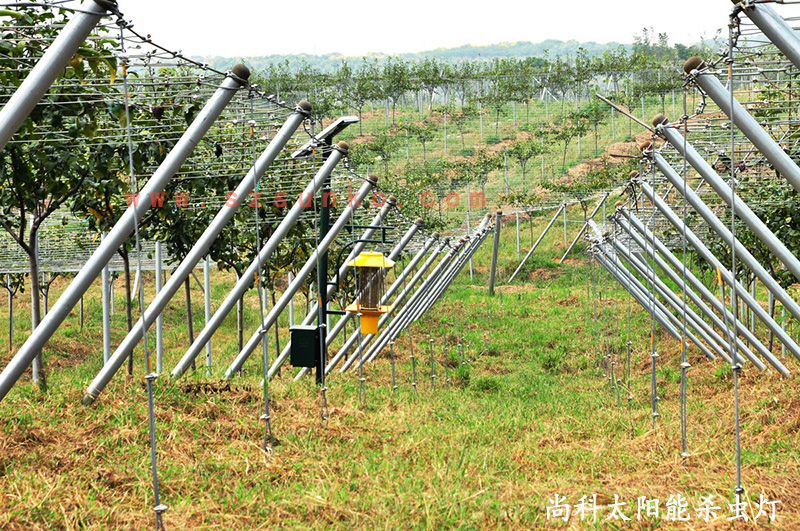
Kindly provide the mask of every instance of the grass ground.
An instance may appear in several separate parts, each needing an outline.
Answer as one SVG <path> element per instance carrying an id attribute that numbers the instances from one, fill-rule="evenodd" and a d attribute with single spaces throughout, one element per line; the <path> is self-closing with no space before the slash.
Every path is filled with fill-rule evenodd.
<path id="1" fill-rule="evenodd" d="M 330 420 L 320 421 L 320 393 L 310 377 L 294 385 L 288 369 L 270 386 L 273 427 L 278 442 L 272 456 L 263 451 L 262 395 L 258 364 L 251 359 L 245 375 L 226 385 L 198 374 L 175 383 L 162 376 L 155 388 L 161 500 L 170 507 L 164 518 L 171 529 L 730 529 L 728 505 L 735 482 L 732 380 L 724 364 L 705 360 L 691 347 L 688 387 L 688 460 L 681 461 L 679 344 L 657 331 L 659 419 L 653 430 L 650 403 L 649 318 L 633 305 L 630 324 L 632 347 L 630 403 L 613 393 L 597 364 L 597 350 L 604 339 L 619 349 L 618 367 L 627 368 L 628 297 L 597 270 L 593 271 L 604 302 L 596 307 L 600 320 L 591 320 L 587 286 L 593 270 L 581 258 L 555 265 L 564 248 L 563 233 L 552 232 L 525 271 L 523 282 L 501 286 L 494 298 L 486 293 L 491 238 L 475 258 L 473 280 L 466 269 L 435 308 L 396 341 L 398 389 L 393 397 L 388 353 L 365 369 L 365 400 L 359 400 L 359 377 L 353 372 L 329 377 Z M 49 389 L 44 393 L 21 381 L 0 405 L 0 529 L 142 529 L 152 525 L 152 491 L 143 361 L 137 350 L 135 377 L 118 374 L 93 407 L 79 405 L 85 386 L 102 365 L 99 292 L 97 285 L 86 300 L 87 322 L 80 332 L 76 311 L 46 347 Z M 745 367 L 741 381 L 742 475 L 748 500 L 780 500 L 777 522 L 736 522 L 735 529 L 797 529 L 800 524 L 800 497 L 796 488 L 800 465 L 800 399 L 795 380 Z M 586 494 L 606 506 L 617 494 L 632 522 L 605 521 L 611 510 L 603 508 L 595 524 L 573 515 L 568 523 L 547 520 L 547 507 L 557 493 L 574 505 Z M 185 349 L 186 325 L 180 299 L 166 312 L 166 367 L 171 367 Z M 218 374 L 235 353 L 235 321 L 229 318 L 213 344 Z M 517 264 L 515 226 L 510 219 L 501 239 L 500 279 L 506 280 Z M 678 493 L 688 499 L 691 523 L 668 521 L 667 501 Z M 638 496 L 660 499 L 661 518 L 636 519 Z M 713 495 L 719 517 L 707 523 L 696 518 L 701 496 Z M 26 335 L 24 303 L 17 302 L 17 348 Z M 247 302 L 246 330 L 255 329 L 257 303 L 253 295 Z M 223 297 L 230 278 L 215 276 L 214 301 Z M 453 343 L 464 334 L 466 365 L 460 367 Z M 113 325 L 115 345 L 123 335 L 124 319 L 118 309 Z M 411 346 L 416 357 L 418 395 L 412 391 Z M 435 391 L 431 379 L 429 326 L 433 339 Z M 450 347 L 446 363 L 442 338 L 446 336 Z M 536 235 L 548 220 L 535 220 Z M 0 330 L 8 326 L 5 312 L 0 318 Z"/>

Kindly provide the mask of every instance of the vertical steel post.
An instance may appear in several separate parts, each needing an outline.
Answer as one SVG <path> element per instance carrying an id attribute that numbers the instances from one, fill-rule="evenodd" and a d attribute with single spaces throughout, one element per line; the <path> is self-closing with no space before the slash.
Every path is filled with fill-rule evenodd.
<path id="1" fill-rule="evenodd" d="M 160 374 L 163 370 L 163 312 L 159 312 L 156 322 L 156 349 L 157 373 Z M 163 282 L 163 271 L 162 242 L 156 240 L 155 247 L 155 289 L 156 295 L 161 291 Z"/>
<path id="2" fill-rule="evenodd" d="M 293 297 L 289 304 L 289 326 L 292 327 L 294 326 L 294 299 Z M 290 270 L 287 274 L 287 285 L 291 285 L 293 278 L 293 274 Z"/>
<path id="3" fill-rule="evenodd" d="M 502 211 L 498 211 L 496 214 L 495 225 L 495 230 L 492 254 L 490 275 L 489 282 L 489 294 L 494 296 L 495 279 L 499 249 L 501 228 L 502 228 Z"/>
<path id="4" fill-rule="evenodd" d="M 111 354 L 110 345 L 110 283 L 110 272 L 108 263 L 102 268 L 101 283 L 102 307 L 103 352 L 103 357 L 104 365 L 109 359 Z M 106 238 L 106 233 L 101 234 L 101 244 Z"/>
<path id="5" fill-rule="evenodd" d="M 471 191 L 469 181 L 467 184 L 467 198 L 468 204 L 467 217 L 466 222 L 467 220 L 467 233 L 470 233 L 471 229 L 470 225 L 471 211 Z M 474 276 L 473 265 L 472 260 L 470 260 L 469 263 L 470 280 L 472 281 Z"/>
<path id="6" fill-rule="evenodd" d="M 210 256 L 206 254 L 203 265 L 204 281 L 204 325 L 207 326 L 211 316 L 210 291 Z M 206 360 L 207 376 L 211 377 L 212 369 L 212 362 L 211 341 L 209 340 L 206 344 L 205 348 L 206 352 Z"/>

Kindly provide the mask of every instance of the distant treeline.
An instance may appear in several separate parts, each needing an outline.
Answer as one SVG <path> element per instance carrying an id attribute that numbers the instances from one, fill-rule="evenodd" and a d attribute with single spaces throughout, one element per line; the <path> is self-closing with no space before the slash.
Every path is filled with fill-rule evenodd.
<path id="1" fill-rule="evenodd" d="M 605 53 L 624 51 L 629 54 L 642 45 L 665 46 L 672 49 L 676 55 L 689 57 L 688 51 L 714 41 L 708 41 L 692 46 L 677 44 L 670 47 L 666 33 L 657 34 L 646 28 L 641 35 L 633 36 L 633 44 L 623 44 L 615 41 L 603 44 L 591 41 L 581 42 L 574 40 L 565 41 L 550 39 L 538 43 L 526 42 L 510 42 L 488 45 L 464 45 L 453 48 L 440 48 L 421 52 L 391 55 L 383 53 L 371 53 L 364 56 L 348 56 L 338 53 L 332 53 L 320 55 L 302 54 L 232 57 L 209 56 L 193 58 L 223 71 L 238 61 L 243 61 L 254 70 L 267 70 L 272 65 L 288 63 L 295 71 L 306 68 L 310 68 L 324 74 L 334 73 L 344 61 L 351 64 L 359 62 L 365 57 L 371 60 L 383 61 L 390 57 L 409 62 L 419 62 L 432 59 L 449 63 L 468 61 L 490 61 L 497 58 L 506 58 L 573 57 L 582 52 L 591 57 L 598 57 Z"/>
<path id="2" fill-rule="evenodd" d="M 430 59 L 446 62 L 477 61 L 511 57 L 515 58 L 540 57 L 547 55 L 554 57 L 575 55 L 582 47 L 590 56 L 597 56 L 605 52 L 622 48 L 630 51 L 633 45 L 614 42 L 603 44 L 592 42 L 579 42 L 575 40 L 563 41 L 550 39 L 539 43 L 523 42 L 502 43 L 490 45 L 465 45 L 453 48 L 439 48 L 423 52 L 400 54 L 391 56 L 405 61 L 414 62 Z M 247 65 L 256 70 L 266 70 L 272 64 L 278 64 L 287 61 L 297 69 L 304 65 L 315 69 L 323 73 L 334 73 L 344 60 L 350 63 L 361 61 L 363 56 L 346 56 L 337 52 L 320 55 L 300 54 L 239 57 L 234 58 L 217 56 L 193 57 L 217 69 L 225 70 L 238 60 L 243 60 Z M 382 53 L 371 53 L 364 57 L 381 60 L 390 56 Z"/>

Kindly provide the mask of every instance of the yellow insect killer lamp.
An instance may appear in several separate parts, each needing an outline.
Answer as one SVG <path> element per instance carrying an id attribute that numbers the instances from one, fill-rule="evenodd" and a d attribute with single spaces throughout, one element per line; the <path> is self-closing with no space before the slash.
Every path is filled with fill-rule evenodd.
<path id="1" fill-rule="evenodd" d="M 385 269 L 394 266 L 394 261 L 384 257 L 382 253 L 373 251 L 359 253 L 358 257 L 351 261 L 347 265 L 356 269 L 359 292 L 357 300 L 346 307 L 346 311 L 360 314 L 360 326 L 362 334 L 377 334 L 380 316 L 388 311 L 389 306 L 380 304 L 384 293 Z"/>

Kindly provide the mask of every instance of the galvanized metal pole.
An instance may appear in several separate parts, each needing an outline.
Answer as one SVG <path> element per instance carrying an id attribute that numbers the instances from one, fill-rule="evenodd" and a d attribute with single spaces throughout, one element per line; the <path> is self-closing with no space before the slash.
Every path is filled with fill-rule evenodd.
<path id="1" fill-rule="evenodd" d="M 294 297 L 289 304 L 289 326 L 292 327 L 294 326 Z M 293 275 L 290 270 L 287 274 L 287 285 L 292 283 Z"/>
<path id="2" fill-rule="evenodd" d="M 467 196 L 468 206 L 466 222 L 467 228 L 467 233 L 470 233 L 471 229 L 470 225 L 471 211 L 471 194 L 470 185 L 468 181 L 467 186 Z M 469 264 L 470 280 L 473 280 L 474 273 L 473 268 L 473 264 L 471 260 L 470 260 Z"/>
<path id="3" fill-rule="evenodd" d="M 800 359 L 800 347 L 788 335 L 783 333 L 779 326 L 763 309 L 760 304 L 746 293 L 740 293 L 739 296 L 759 317 L 781 340 L 785 342 L 794 355 Z M 724 281 L 729 285 L 736 280 L 727 268 L 714 256 L 697 236 L 687 226 L 686 231 L 687 242 L 715 269 L 719 269 Z M 684 229 L 681 220 L 661 199 L 656 196 L 655 207 L 662 212 L 669 222 L 679 230 Z M 652 194 L 652 191 L 647 183 L 641 183 L 643 191 L 647 187 Z"/>
<path id="4" fill-rule="evenodd" d="M 210 256 L 206 255 L 203 268 L 204 274 L 204 325 L 207 326 L 211 315 L 210 290 Z M 212 368 L 212 360 L 211 341 L 209 340 L 206 344 L 205 348 L 206 352 L 206 360 L 207 376 L 211 376 Z"/>
<path id="5" fill-rule="evenodd" d="M 72 309 L 116 251 L 134 230 L 134 221 L 142 219 L 151 205 L 151 198 L 162 191 L 171 178 L 180 168 L 222 111 L 249 76 L 249 71 L 242 65 L 237 65 L 234 69 L 233 76 L 228 76 L 202 109 L 188 129 L 140 192 L 141 201 L 125 211 L 121 218 L 109 233 L 107 237 L 95 251 L 58 300 L 48 315 L 31 335 L 0 375 L 0 401 L 5 397 L 30 364 L 32 360 L 68 315 Z"/>
<path id="6" fill-rule="evenodd" d="M 525 263 L 529 258 L 541 242 L 554 223 L 561 213 L 565 208 L 565 204 L 562 204 L 557 211 L 540 236 L 512 275 L 509 279 L 508 283 L 511 283 L 522 268 Z M 531 218 L 531 226 L 534 224 Z"/>
<path id="7" fill-rule="evenodd" d="M 160 374 L 163 369 L 163 313 L 159 313 L 156 319 L 156 349 L 157 373 Z M 155 287 L 156 295 L 162 290 L 163 278 L 163 271 L 162 242 L 158 241 L 155 244 Z"/>
<path id="8" fill-rule="evenodd" d="M 267 330 L 276 322 L 278 317 L 293 296 L 300 288 L 310 274 L 317 266 L 319 256 L 325 253 L 335 240 L 341 230 L 349 221 L 354 209 L 358 207 L 375 185 L 377 181 L 376 177 L 370 176 L 362 185 L 357 193 L 354 201 L 350 201 L 337 220 L 304 265 L 297 273 L 294 283 L 289 286 L 264 319 L 259 328 L 250 338 L 226 371 L 224 377 L 229 378 L 241 369 L 244 363 L 257 346 L 262 337 L 262 331 Z M 322 292 L 326 288 L 318 285 L 318 291 Z M 173 375 L 180 368 L 180 364 L 173 371 Z M 334 158 L 333 152 L 328 159 Z M 188 358 L 184 356 L 182 363 Z"/>
<path id="9" fill-rule="evenodd" d="M 110 341 L 110 284 L 110 276 L 109 265 L 107 264 L 102 268 L 101 280 L 102 314 L 103 346 L 103 357 L 104 365 L 109 359 L 111 354 Z M 106 233 L 101 234 L 101 244 L 106 238 Z"/>
<path id="10" fill-rule="evenodd" d="M 81 11 L 75 12 L 72 18 L 60 32 L 57 38 L 48 46 L 46 51 L 0 111 L 0 151 L 4 148 L 67 65 L 101 19 L 107 12 L 110 2 L 100 2 L 90 1 L 81 6 Z"/>
<path id="11" fill-rule="evenodd" d="M 253 190 L 257 181 L 266 171 L 312 108 L 308 102 L 302 101 L 288 118 L 250 170 L 241 181 L 235 190 L 228 195 L 227 199 L 204 232 L 197 240 L 140 318 L 115 351 L 108 363 L 95 378 L 86 391 L 83 401 L 84 405 L 91 405 L 116 372 L 124 359 L 133 351 L 146 330 L 155 320 L 205 255 L 224 227 L 237 212 L 241 201 L 245 200 Z M 280 224 L 276 231 L 282 229 Z"/>
<path id="12" fill-rule="evenodd" d="M 791 62 L 800 70 L 800 39 L 788 23 L 771 7 L 765 4 L 747 4 L 742 10 L 748 17 Z"/>
<path id="13" fill-rule="evenodd" d="M 731 120 L 737 127 L 770 162 L 774 165 L 776 170 L 800 193 L 800 168 L 793 162 L 791 158 L 778 144 L 758 123 L 740 103 L 731 97 L 730 93 L 714 75 L 704 69 L 705 63 L 696 56 L 686 61 L 683 68 L 687 74 L 694 76 L 695 81 L 719 107 L 722 112 L 730 118 L 734 112 L 735 118 Z"/>
<path id="14" fill-rule="evenodd" d="M 800 281 L 800 261 L 775 235 L 752 210 L 746 202 L 741 200 L 738 196 L 732 196 L 730 187 L 683 137 L 676 127 L 670 125 L 666 118 L 661 114 L 654 118 L 653 122 L 657 132 L 663 135 L 686 159 L 698 172 L 728 206 L 735 202 L 735 211 L 737 215 L 786 267 L 796 277 Z M 681 188 L 677 183 L 673 182 L 674 187 Z M 664 160 L 662 164 L 668 164 Z"/>
<path id="15" fill-rule="evenodd" d="M 681 276 L 673 271 L 670 266 L 677 271 L 682 269 L 682 263 L 666 247 L 660 239 L 656 238 L 656 249 L 664 258 L 656 254 L 655 263 L 666 273 L 669 278 L 683 289 L 686 294 L 711 321 L 716 326 L 721 330 L 725 330 L 726 324 L 709 308 L 708 304 L 721 315 L 731 321 L 736 317 L 730 312 L 690 270 L 686 269 L 686 279 L 691 287 L 683 283 Z M 652 235 L 645 234 L 641 236 L 638 230 L 622 216 L 618 216 L 616 220 L 617 226 L 627 233 L 636 244 L 644 249 L 645 241 L 652 242 Z M 742 334 L 770 363 L 777 362 L 767 348 L 750 331 L 745 329 Z M 736 338 L 741 352 L 745 354 L 745 345 L 740 338 Z M 785 375 L 789 375 L 787 369 L 778 362 L 776 367 Z M 626 211 L 625 215 L 633 215 Z M 692 288 L 700 294 L 695 293 Z"/>
<path id="16" fill-rule="evenodd" d="M 685 196 L 687 200 L 715 233 L 720 236 L 727 245 L 735 250 L 737 256 L 764 284 L 766 288 L 774 294 L 777 299 L 781 301 L 795 318 L 800 320 L 800 306 L 783 288 L 761 264 L 716 216 L 711 210 L 688 186 L 685 191 Z M 673 184 L 680 182 L 681 178 L 658 153 L 649 153 L 658 168 Z M 643 189 L 646 195 L 653 200 L 654 191 L 647 184 Z"/>
<path id="17" fill-rule="evenodd" d="M 502 228 L 502 211 L 498 211 L 496 214 L 495 225 L 495 233 L 493 245 L 489 283 L 489 294 L 494 296 L 495 279 L 499 249 L 501 228 Z"/>

